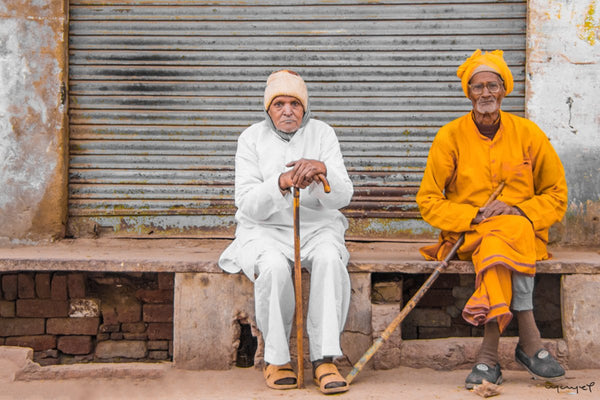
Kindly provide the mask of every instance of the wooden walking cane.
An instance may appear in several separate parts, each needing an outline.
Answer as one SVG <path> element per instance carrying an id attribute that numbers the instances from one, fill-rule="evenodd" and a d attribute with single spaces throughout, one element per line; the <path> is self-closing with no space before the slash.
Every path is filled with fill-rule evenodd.
<path id="1" fill-rule="evenodd" d="M 451 249 L 448 255 L 440 263 L 429 277 L 403 308 L 397 317 L 389 324 L 380 337 L 376 339 L 369 349 L 363 355 L 346 377 L 346 381 L 350 384 L 356 376 L 363 368 L 366 363 L 370 360 L 375 353 L 389 337 L 421 299 L 429 289 L 438 277 L 443 269 L 447 267 L 449 262 L 454 256 L 459 247 L 464 243 L 465 233 L 462 232 L 457 241 Z M 483 207 L 488 206 L 500 194 L 504 187 L 505 183 L 501 182 L 494 192 L 490 196 Z"/>
<path id="2" fill-rule="evenodd" d="M 301 270 L 300 245 L 300 234 L 299 230 L 300 226 L 299 216 L 300 194 L 300 189 L 294 186 L 293 191 L 293 215 L 294 237 L 294 277 L 295 299 L 296 328 L 297 342 L 297 387 L 301 389 L 304 385 L 303 348 L 303 338 L 304 334 L 303 321 L 303 312 Z M 320 174 L 317 177 L 323 185 L 325 193 L 330 193 L 330 187 L 327 180 L 324 175 Z"/>

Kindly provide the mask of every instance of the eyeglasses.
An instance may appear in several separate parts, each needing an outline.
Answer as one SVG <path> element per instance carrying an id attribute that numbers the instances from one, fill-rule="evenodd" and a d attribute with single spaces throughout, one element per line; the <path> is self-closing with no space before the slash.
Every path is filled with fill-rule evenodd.
<path id="1" fill-rule="evenodd" d="M 502 86 L 501 83 L 497 82 L 489 82 L 485 84 L 481 83 L 473 84 L 469 84 L 470 89 L 473 94 L 478 95 L 483 93 L 484 87 L 488 87 L 487 88 L 490 93 L 497 93 L 501 90 Z"/>

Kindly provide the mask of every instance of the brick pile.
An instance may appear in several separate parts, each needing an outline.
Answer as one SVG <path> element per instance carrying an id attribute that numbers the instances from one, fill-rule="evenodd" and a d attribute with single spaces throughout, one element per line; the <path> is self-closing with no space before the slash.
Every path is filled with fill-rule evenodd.
<path id="1" fill-rule="evenodd" d="M 462 309 L 473 292 L 474 288 L 475 278 L 473 274 L 442 274 L 404 321 L 401 326 L 401 333 L 402 339 L 429 339 L 453 337 L 478 337 L 483 336 L 483 328 L 470 325 L 462 317 Z M 560 275 L 542 274 L 536 277 L 534 297 L 534 312 L 539 329 L 543 338 L 562 338 L 562 330 L 560 296 Z M 373 275 L 372 302 L 377 308 L 388 307 L 393 307 L 399 303 L 406 304 L 429 276 L 425 274 L 382 274 Z M 507 328 L 503 336 L 518 336 L 518 327 L 514 318 Z M 398 286 L 403 295 L 401 300 L 397 298 Z M 390 292 L 390 287 L 397 288 Z"/>
<path id="2" fill-rule="evenodd" d="M 0 345 L 31 347 L 34 351 L 34 360 L 42 365 L 63 364 L 79 362 L 113 362 L 171 360 L 173 352 L 173 274 L 161 273 L 110 274 L 104 273 L 61 272 L 18 272 L 0 274 Z"/>

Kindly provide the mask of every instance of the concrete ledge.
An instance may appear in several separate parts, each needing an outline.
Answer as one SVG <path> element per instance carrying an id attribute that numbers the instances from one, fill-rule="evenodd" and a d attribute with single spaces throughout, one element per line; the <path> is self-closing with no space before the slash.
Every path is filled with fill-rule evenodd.
<path id="1" fill-rule="evenodd" d="M 21 381 L 44 380 L 67 379 L 91 377 L 89 378 L 149 378 L 153 379 L 162 377 L 171 367 L 171 363 L 166 362 L 158 363 L 98 363 L 66 365 L 42 366 L 32 361 L 15 374 L 15 380 Z"/>
<path id="2" fill-rule="evenodd" d="M 452 338 L 409 340 L 401 341 L 398 364 L 399 365 L 415 368 L 429 368 L 437 370 L 471 369 L 476 361 L 477 353 L 482 341 L 480 337 L 465 338 L 459 337 Z M 515 360 L 514 353 L 519 337 L 501 337 L 499 347 L 499 361 L 503 369 L 510 370 L 525 370 Z M 568 368 L 569 355 L 567 343 L 562 339 L 542 339 L 543 344 L 559 361 L 562 365 Z"/>
<path id="3" fill-rule="evenodd" d="M 222 273 L 216 262 L 219 256 L 231 240 L 199 239 L 75 239 L 40 245 L 5 247 L 0 249 L 0 272 L 17 271 L 91 271 L 114 272 L 169 272 L 173 273 L 192 272 Z M 430 273 L 438 264 L 423 260 L 417 249 L 428 243 L 420 242 L 347 242 L 351 255 L 349 266 L 350 272 L 381 272 Z M 538 262 L 538 273 L 573 274 L 600 274 L 600 255 L 597 250 L 585 249 L 550 249 L 554 256 L 551 260 Z M 471 262 L 453 261 L 445 271 L 447 273 L 473 273 Z"/>
<path id="4" fill-rule="evenodd" d="M 154 363 L 99 363 L 64 365 L 41 366 L 37 363 L 33 362 L 33 349 L 24 347 L 6 346 L 0 346 L 0 361 L 9 361 L 14 368 L 10 371 L 9 381 L 24 381 L 81 378 L 87 377 L 94 378 L 158 378 L 162 376 L 171 368 L 172 364 L 168 362 Z"/>

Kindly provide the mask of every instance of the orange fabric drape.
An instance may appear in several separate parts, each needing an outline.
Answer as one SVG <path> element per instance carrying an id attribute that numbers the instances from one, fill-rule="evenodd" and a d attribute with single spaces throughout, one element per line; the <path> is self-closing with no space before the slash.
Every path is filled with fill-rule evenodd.
<path id="1" fill-rule="evenodd" d="M 497 319 L 501 333 L 512 319 L 512 314 L 509 309 L 512 297 L 512 273 L 522 273 L 531 276 L 535 275 L 536 248 L 534 232 L 530 222 L 525 217 L 510 215 L 503 215 L 490 218 L 475 227 L 473 231 L 465 232 L 465 243 L 458 249 L 458 256 L 462 259 L 472 259 L 476 275 L 475 291 L 467 303 L 462 314 L 464 319 L 474 325 L 482 325 L 493 319 Z M 453 244 L 459 238 L 457 234 L 446 235 L 445 240 L 433 246 L 428 246 L 421 249 L 421 253 L 429 260 L 442 260 L 448 253 Z"/>

